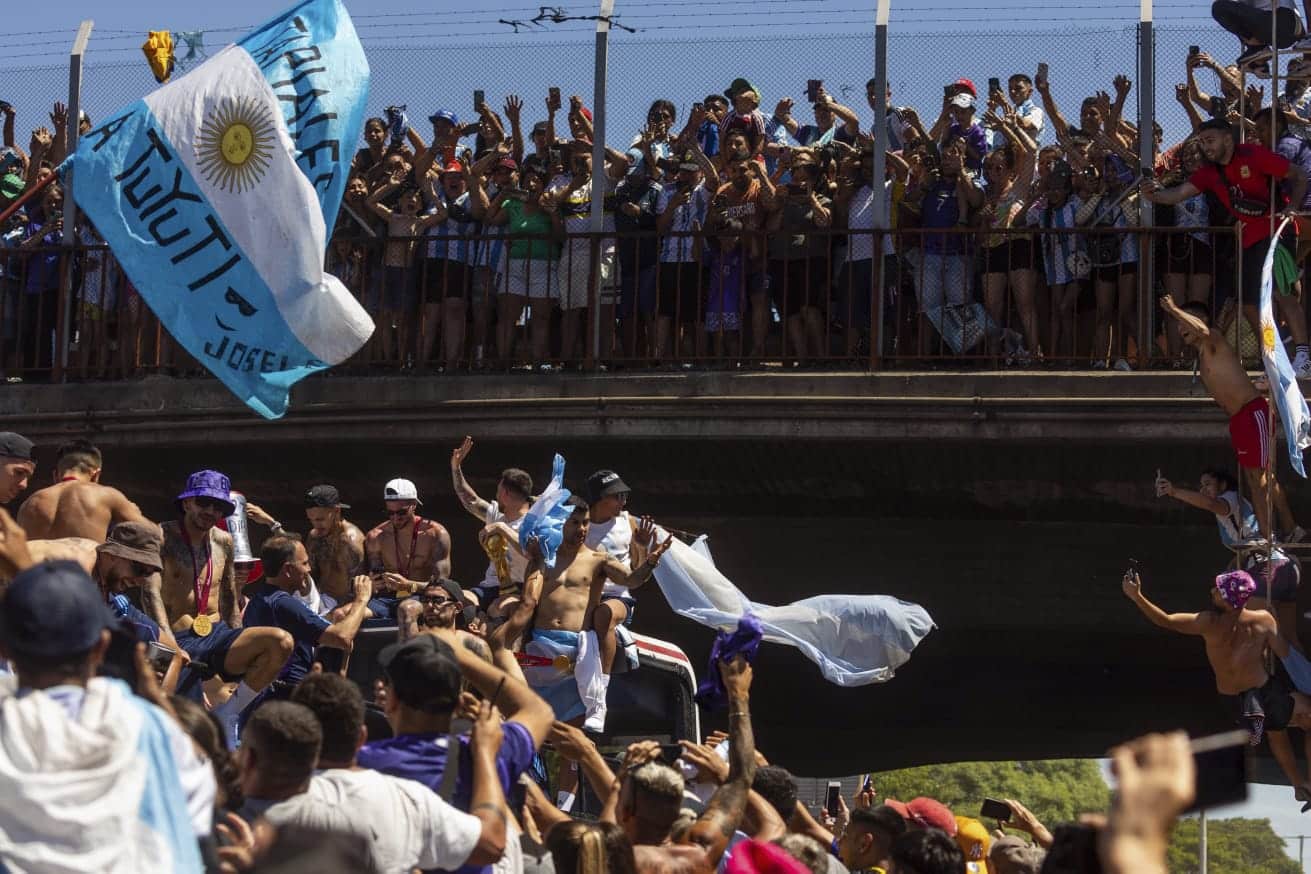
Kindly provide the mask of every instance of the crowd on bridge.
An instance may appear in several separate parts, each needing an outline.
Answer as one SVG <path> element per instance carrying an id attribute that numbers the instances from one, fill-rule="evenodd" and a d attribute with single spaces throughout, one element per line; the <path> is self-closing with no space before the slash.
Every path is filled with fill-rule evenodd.
<path id="1" fill-rule="evenodd" d="M 978 358 L 1020 367 L 1056 363 L 1120 369 L 1187 365 L 1172 321 L 1144 318 L 1159 293 L 1205 304 L 1226 326 L 1255 294 L 1272 215 L 1307 207 L 1305 176 L 1311 165 L 1311 104 L 1302 11 L 1285 2 L 1278 9 L 1291 63 L 1279 94 L 1265 98 L 1258 44 L 1233 66 L 1197 50 L 1178 60 L 1176 95 L 1194 129 L 1182 142 L 1164 143 L 1159 126 L 1144 137 L 1124 112 L 1135 86 L 1124 74 L 1088 92 L 1076 107 L 1057 105 L 1052 88 L 1068 73 L 1055 66 L 945 82 L 940 105 L 911 107 L 887 93 L 886 118 L 876 126 L 864 107 L 845 106 L 813 80 L 803 95 L 765 95 L 747 77 L 650 103 L 642 130 L 609 132 L 602 167 L 593 169 L 593 116 L 584 99 L 560 94 L 482 98 L 472 119 L 439 106 L 422 122 L 397 105 L 367 120 L 327 256 L 328 265 L 359 297 L 379 326 L 360 362 L 417 370 L 575 367 L 588 357 L 619 366 L 716 367 L 871 360 L 871 356 Z M 60 261 L 60 243 L 97 240 L 90 225 L 64 233 L 62 191 L 56 183 L 5 223 L 1 363 L 11 378 L 40 374 L 53 363 L 58 290 L 66 270 L 78 292 L 70 342 L 80 367 L 138 370 L 146 361 L 187 371 L 185 354 L 149 329 L 138 293 L 103 249 Z M 5 125 L 0 202 L 8 202 L 50 173 L 64 156 L 70 120 L 60 104 L 21 148 L 14 107 L 0 103 Z M 1311 374 L 1301 274 L 1308 248 L 1292 230 L 1280 249 L 1278 309 L 1299 375 Z M 1277 153 L 1261 164 L 1259 181 L 1276 179 L 1276 192 L 1245 181 L 1232 190 L 1216 169 L 1246 163 L 1249 146 L 1225 145 L 1238 132 Z M 1220 0 L 1216 20 L 1237 33 L 1253 27 L 1244 0 Z M 885 179 L 874 179 L 875 127 L 885 148 Z M 590 237 L 593 198 L 600 199 L 603 233 Z M 1135 233 L 1144 209 L 1154 232 Z M 870 110 L 877 96 L 873 79 L 864 93 Z"/>
<path id="2" fill-rule="evenodd" d="M 1006 834 L 927 797 L 882 799 L 871 779 L 848 802 L 835 793 L 818 812 L 801 802 L 793 775 L 766 760 L 754 742 L 749 655 L 725 643 L 710 663 L 728 730 L 682 738 L 665 735 L 616 747 L 603 744 L 604 715 L 570 674 L 582 674 L 586 653 L 535 659 L 532 642 L 592 633 L 606 675 L 637 604 L 633 596 L 669 546 L 654 523 L 625 510 L 631 489 L 614 470 L 592 474 L 568 514 L 550 568 L 538 538 L 517 546 L 535 490 L 530 474 L 508 467 L 496 479 L 494 501 L 481 497 L 462 473 L 472 440 L 451 452 L 451 495 L 429 497 L 428 513 L 467 512 L 478 518 L 487 574 L 467 587 L 450 579 L 453 545 L 446 526 L 417 514 L 423 505 L 413 481 L 393 478 L 377 495 L 386 519 L 366 532 L 345 518 L 350 507 L 332 484 L 313 485 L 303 494 L 304 518 L 283 525 L 211 469 L 192 474 L 176 497 L 176 517 L 157 525 L 120 490 L 101 482 L 105 462 L 95 445 L 78 440 L 59 447 L 53 471 L 37 471 L 33 444 L 17 433 L 0 432 L 0 503 L 17 508 L 14 516 L 0 508 L 0 808 L 0 866 L 13 872 L 98 871 L 554 871 L 563 874 L 698 872 L 950 874 L 1056 871 L 1164 872 L 1168 829 L 1194 795 L 1192 758 L 1183 735 L 1148 736 L 1111 751 L 1121 788 L 1103 824 L 1045 827 L 1020 801 L 1004 801 Z M 367 689 L 348 678 L 349 663 L 362 626 L 394 627 L 396 640 L 378 653 L 379 680 Z M 246 525 L 271 529 L 256 555 L 248 550 Z"/>

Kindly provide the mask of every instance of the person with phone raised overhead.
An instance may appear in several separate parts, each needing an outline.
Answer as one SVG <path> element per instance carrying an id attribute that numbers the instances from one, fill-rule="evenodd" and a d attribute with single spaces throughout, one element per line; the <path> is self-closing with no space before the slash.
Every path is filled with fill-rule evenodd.
<path id="1" fill-rule="evenodd" d="M 1258 746 L 1263 736 L 1269 737 L 1271 753 L 1295 789 L 1295 797 L 1311 808 L 1311 777 L 1300 770 L 1286 731 L 1290 725 L 1306 730 L 1311 727 L 1311 697 L 1290 689 L 1281 677 L 1267 672 L 1264 655 L 1267 647 L 1287 653 L 1287 642 L 1282 642 L 1273 616 L 1268 611 L 1245 609 L 1257 586 L 1247 571 L 1234 571 L 1219 575 L 1210 594 L 1211 605 L 1198 613 L 1167 613 L 1144 596 L 1140 576 L 1132 567 L 1124 576 L 1121 587 L 1125 595 L 1154 625 L 1177 633 L 1203 637 L 1207 658 L 1215 676 L 1218 693 L 1234 705 L 1238 723 L 1250 731 L 1252 746 Z M 1311 760 L 1311 738 L 1309 734 L 1307 756 Z"/>

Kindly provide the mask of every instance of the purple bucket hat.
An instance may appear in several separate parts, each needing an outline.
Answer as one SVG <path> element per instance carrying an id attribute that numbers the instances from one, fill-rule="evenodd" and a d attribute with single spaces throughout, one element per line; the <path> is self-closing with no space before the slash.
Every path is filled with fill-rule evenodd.
<path id="1" fill-rule="evenodd" d="M 184 499 L 206 497 L 221 501 L 228 505 L 226 515 L 230 516 L 236 510 L 231 498 L 231 486 L 229 477 L 219 472 L 211 470 L 202 470 L 193 473 L 188 477 L 185 490 L 177 496 L 176 501 L 179 511 Z"/>
<path id="2" fill-rule="evenodd" d="M 1224 601 L 1236 610 L 1241 610 L 1255 592 L 1258 585 L 1248 572 L 1241 570 L 1237 570 L 1222 574 L 1216 577 L 1215 584 Z"/>

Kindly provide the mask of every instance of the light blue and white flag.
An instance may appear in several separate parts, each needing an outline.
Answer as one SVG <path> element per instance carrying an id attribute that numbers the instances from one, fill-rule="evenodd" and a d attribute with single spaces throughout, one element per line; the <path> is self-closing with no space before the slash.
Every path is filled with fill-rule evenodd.
<path id="1" fill-rule="evenodd" d="M 1300 476 L 1306 477 L 1302 453 L 1311 443 L 1311 412 L 1299 386 L 1295 373 L 1279 335 L 1273 311 L 1273 266 L 1278 245 L 1272 241 L 1262 267 L 1260 297 L 1261 349 L 1263 363 L 1272 396 L 1285 432 L 1291 465 Z M 1274 234 L 1274 241 L 1278 241 L 1290 220 L 1285 218 Z"/>
<path id="2" fill-rule="evenodd" d="M 114 251 L 131 280 L 172 336 L 254 410 L 271 419 L 285 413 L 290 387 L 300 379 L 346 359 L 368 341 L 374 323 L 340 281 L 323 271 L 323 254 L 344 190 L 350 158 L 361 132 L 369 78 L 368 65 L 351 20 L 339 0 L 306 0 L 85 135 L 72 161 L 72 195 Z"/>

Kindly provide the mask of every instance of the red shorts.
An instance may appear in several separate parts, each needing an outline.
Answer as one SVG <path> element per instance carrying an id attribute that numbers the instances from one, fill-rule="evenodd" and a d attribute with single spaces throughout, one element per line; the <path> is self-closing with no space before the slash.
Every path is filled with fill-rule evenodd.
<path id="1" fill-rule="evenodd" d="M 1270 422 L 1268 404 L 1264 398 L 1258 396 L 1245 405 L 1239 412 L 1232 416 L 1229 422 L 1229 431 L 1240 467 L 1251 469 L 1266 469 L 1269 458 Z"/>

